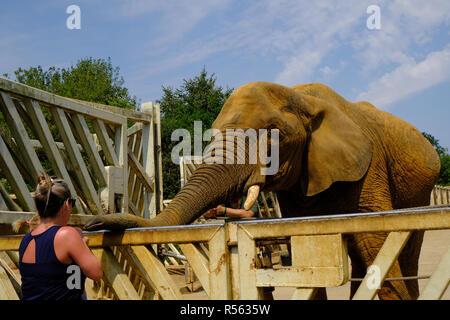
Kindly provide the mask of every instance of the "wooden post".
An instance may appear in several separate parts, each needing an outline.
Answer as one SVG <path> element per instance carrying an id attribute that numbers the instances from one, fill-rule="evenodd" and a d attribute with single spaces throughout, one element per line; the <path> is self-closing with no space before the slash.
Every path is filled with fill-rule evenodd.
<path id="1" fill-rule="evenodd" d="M 220 228 L 209 242 L 210 286 L 210 299 L 219 300 L 226 300 L 231 298 L 231 280 L 229 276 L 229 255 L 226 241 L 225 228 Z"/>
<path id="2" fill-rule="evenodd" d="M 142 134 L 142 146 L 143 166 L 145 171 L 150 178 L 154 183 L 155 171 L 154 142 L 154 121 L 153 116 L 150 122 L 143 125 Z M 156 197 L 155 193 L 149 192 L 144 190 L 143 208 L 144 212 L 144 218 L 153 218 L 156 214 Z M 153 114 L 153 102 L 145 102 L 141 104 L 142 112 Z M 155 190 L 153 185 L 153 190 Z"/>
<path id="3" fill-rule="evenodd" d="M 255 271 L 256 267 L 255 260 L 257 252 L 256 251 L 256 247 L 254 239 L 251 236 L 242 226 L 238 226 L 237 233 L 238 237 L 239 263 L 240 292 L 240 300 L 260 300 L 263 294 L 262 289 L 256 286 L 256 275 Z"/>

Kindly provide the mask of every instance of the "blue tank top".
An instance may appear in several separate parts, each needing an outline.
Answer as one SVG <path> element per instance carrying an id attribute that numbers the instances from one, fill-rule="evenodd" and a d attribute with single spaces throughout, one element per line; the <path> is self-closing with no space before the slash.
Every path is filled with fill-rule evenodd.
<path id="1" fill-rule="evenodd" d="M 61 226 L 52 226 L 44 232 L 34 236 L 29 233 L 24 236 L 19 247 L 19 267 L 22 280 L 22 300 L 82 300 L 83 296 L 86 277 L 77 264 L 66 264 L 59 261 L 56 256 L 54 248 L 54 237 Z M 35 241 L 35 263 L 26 263 L 22 262 L 23 255 L 29 243 L 34 239 Z M 79 280 L 75 278 L 79 276 Z"/>

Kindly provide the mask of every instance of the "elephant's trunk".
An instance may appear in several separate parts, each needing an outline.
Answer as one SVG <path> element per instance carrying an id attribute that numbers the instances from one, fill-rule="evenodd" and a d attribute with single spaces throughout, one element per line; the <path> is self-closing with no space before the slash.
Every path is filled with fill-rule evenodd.
<path id="1" fill-rule="evenodd" d="M 257 163 L 249 163 L 249 139 L 241 133 L 223 134 L 220 139 L 217 138 L 209 145 L 210 155 L 203 158 L 204 163 L 193 174 L 190 178 L 187 183 L 166 208 L 156 217 L 148 222 L 152 226 L 161 226 L 187 224 L 193 221 L 208 210 L 215 207 L 219 204 L 229 202 L 243 195 L 252 185 L 259 184 L 263 184 L 264 178 L 260 176 Z M 231 140 L 236 145 L 231 149 L 226 147 Z M 216 162 L 219 158 L 223 164 L 213 163 L 212 159 Z M 207 164 L 209 159 L 211 164 Z M 258 151 L 254 148 L 253 152 Z"/>
<path id="2" fill-rule="evenodd" d="M 209 165 L 203 165 L 197 169 L 188 182 L 163 211 L 153 219 L 148 222 L 151 226 L 163 226 L 189 224 L 208 210 L 215 207 L 219 204 L 227 202 L 242 194 L 247 179 L 251 172 L 251 167 L 243 165 L 226 165 L 213 164 Z"/>

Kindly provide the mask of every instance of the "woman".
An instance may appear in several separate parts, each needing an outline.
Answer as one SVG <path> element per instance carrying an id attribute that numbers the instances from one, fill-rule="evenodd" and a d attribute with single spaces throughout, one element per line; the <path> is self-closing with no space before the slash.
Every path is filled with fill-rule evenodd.
<path id="1" fill-rule="evenodd" d="M 61 179 L 54 179 L 47 176 L 41 176 L 34 197 L 35 203 L 40 219 L 40 224 L 31 232 L 25 235 L 19 247 L 19 266 L 22 279 L 22 300 L 44 299 L 49 300 L 82 300 L 84 293 L 84 284 L 86 276 L 96 281 L 102 278 L 101 262 L 92 254 L 87 245 L 87 238 L 82 236 L 81 229 L 67 226 L 75 199 L 71 199 L 71 194 L 67 184 Z"/>

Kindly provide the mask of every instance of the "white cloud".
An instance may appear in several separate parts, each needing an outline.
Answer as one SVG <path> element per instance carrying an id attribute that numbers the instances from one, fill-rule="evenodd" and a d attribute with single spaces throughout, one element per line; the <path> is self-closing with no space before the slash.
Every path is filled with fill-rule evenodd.
<path id="1" fill-rule="evenodd" d="M 163 45 L 178 40 L 184 35 L 190 31 L 207 16 L 217 11 L 225 8 L 231 0 L 191 0 L 187 1 L 173 0 L 156 1 L 140 0 L 128 0 L 122 4 L 120 11 L 123 16 L 133 18 L 142 15 L 147 15 L 153 13 L 159 16 L 160 25 L 159 25 L 161 36 L 152 40 L 152 45 Z"/>
<path id="2" fill-rule="evenodd" d="M 423 61 L 418 63 L 411 61 L 406 62 L 391 72 L 387 73 L 379 79 L 371 83 L 368 87 L 368 91 L 362 93 L 358 96 L 358 100 L 364 100 L 369 101 L 379 108 L 384 109 L 396 102 L 407 97 L 438 84 L 450 80 L 450 44 L 444 50 L 430 53 Z"/>

